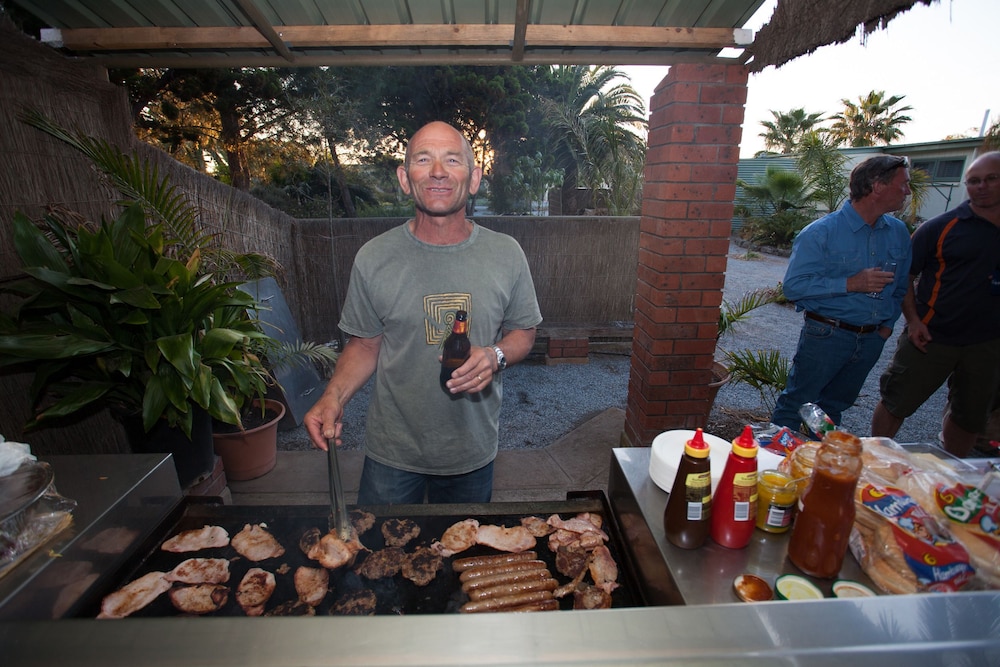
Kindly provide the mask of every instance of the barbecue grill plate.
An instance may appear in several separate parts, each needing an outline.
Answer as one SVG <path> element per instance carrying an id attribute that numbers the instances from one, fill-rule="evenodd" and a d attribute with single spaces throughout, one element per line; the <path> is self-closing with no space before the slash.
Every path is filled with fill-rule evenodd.
<path id="1" fill-rule="evenodd" d="M 313 526 L 327 533 L 329 508 L 324 506 L 228 506 L 184 501 L 125 566 L 111 579 L 111 584 L 81 608 L 80 616 L 97 616 L 103 596 L 150 571 L 169 571 L 182 561 L 192 557 L 230 558 L 230 600 L 214 616 L 244 616 L 235 598 L 235 591 L 248 568 L 260 567 L 275 574 L 277 587 L 266 606 L 266 611 L 297 599 L 292 576 L 298 566 L 319 567 L 318 563 L 307 558 L 297 544 L 304 533 Z M 369 550 L 376 551 L 385 547 L 381 527 L 385 518 L 408 518 L 420 526 L 420 535 L 404 547 L 409 554 L 418 546 L 428 546 L 457 521 L 472 518 L 483 524 L 518 526 L 522 517 L 534 515 L 544 518 L 556 513 L 565 519 L 584 511 L 601 515 L 610 540 L 607 545 L 619 567 L 619 588 L 612 593 L 613 607 L 630 607 L 644 604 L 613 517 L 602 492 L 574 492 L 567 501 L 540 503 L 499 503 L 464 505 L 400 505 L 356 508 L 374 513 L 376 524 L 359 538 Z M 454 559 L 500 553 L 490 548 L 478 545 L 444 560 L 442 568 L 427 586 L 418 586 L 400 575 L 371 581 L 354 572 L 353 567 L 338 568 L 330 573 L 330 592 L 316 608 L 317 616 L 326 615 L 341 595 L 364 588 L 372 590 L 377 597 L 376 615 L 456 613 L 467 598 L 451 565 Z M 178 533 L 210 524 L 222 526 L 233 536 L 247 524 L 262 523 L 286 549 L 283 556 L 255 563 L 239 555 L 231 546 L 179 554 L 160 551 L 161 542 Z M 165 594 L 132 616 L 155 617 L 180 615 Z M 570 581 L 556 570 L 554 554 L 548 549 L 547 538 L 539 538 L 535 550 L 560 584 Z M 572 595 L 561 600 L 561 608 L 572 609 Z M 360 564 L 365 552 L 361 552 L 355 564 Z"/>

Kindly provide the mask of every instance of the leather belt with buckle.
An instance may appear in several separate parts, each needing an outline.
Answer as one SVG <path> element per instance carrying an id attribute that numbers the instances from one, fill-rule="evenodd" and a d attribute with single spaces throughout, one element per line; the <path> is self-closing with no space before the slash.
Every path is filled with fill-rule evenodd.
<path id="1" fill-rule="evenodd" d="M 878 325 L 874 324 L 860 326 L 851 324 L 835 319 L 826 317 L 809 311 L 805 311 L 805 318 L 814 320 L 856 333 L 862 334 L 874 332 L 878 329 Z"/>

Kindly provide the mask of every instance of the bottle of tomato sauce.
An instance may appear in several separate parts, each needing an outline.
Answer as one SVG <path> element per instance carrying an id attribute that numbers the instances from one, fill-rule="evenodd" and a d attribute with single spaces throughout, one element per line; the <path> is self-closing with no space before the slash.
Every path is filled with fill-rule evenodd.
<path id="1" fill-rule="evenodd" d="M 736 549 L 744 548 L 748 545 L 755 527 L 757 512 L 757 461 L 758 445 L 748 424 L 741 435 L 732 442 L 732 447 L 714 494 L 710 525 L 710 537 L 717 543 L 727 548 Z"/>
<path id="2" fill-rule="evenodd" d="M 838 575 L 848 548 L 849 538 L 855 515 L 854 496 L 862 466 L 860 438 L 838 430 L 826 433 L 816 456 L 816 460 L 810 481 L 799 503 L 799 510 L 794 522 L 788 548 L 788 556 L 792 563 L 806 574 L 820 578 L 832 578 Z"/>

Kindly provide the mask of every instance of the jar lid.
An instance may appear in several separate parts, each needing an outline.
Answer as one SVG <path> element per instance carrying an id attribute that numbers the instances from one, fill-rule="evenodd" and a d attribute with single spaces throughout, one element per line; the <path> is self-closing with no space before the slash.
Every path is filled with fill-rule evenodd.
<path id="1" fill-rule="evenodd" d="M 798 575 L 789 574 L 778 577 L 775 584 L 775 588 L 779 599 L 784 600 L 805 600 L 821 599 L 825 598 L 822 592 L 817 586 L 807 579 Z"/>
<path id="2" fill-rule="evenodd" d="M 771 587 L 765 580 L 758 576 L 751 574 L 741 574 L 735 578 L 733 586 L 738 597 L 745 602 L 757 602 L 773 600 L 773 591 Z"/>
<path id="3" fill-rule="evenodd" d="M 832 588 L 834 596 L 840 598 L 873 597 L 877 594 L 869 588 L 857 582 L 849 580 L 838 580 L 833 584 Z"/>

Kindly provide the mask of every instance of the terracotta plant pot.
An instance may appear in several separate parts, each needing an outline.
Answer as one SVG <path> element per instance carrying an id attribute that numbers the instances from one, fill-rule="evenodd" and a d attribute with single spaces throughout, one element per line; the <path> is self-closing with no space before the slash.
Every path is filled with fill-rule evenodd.
<path id="1" fill-rule="evenodd" d="M 257 478 L 271 471 L 276 463 L 278 425 L 285 413 L 285 406 L 279 401 L 265 398 L 265 406 L 268 411 L 278 415 L 265 424 L 248 430 L 229 433 L 213 433 L 215 452 L 222 460 L 227 480 L 243 481 Z M 259 406 L 259 402 L 255 402 L 255 406 Z"/>

